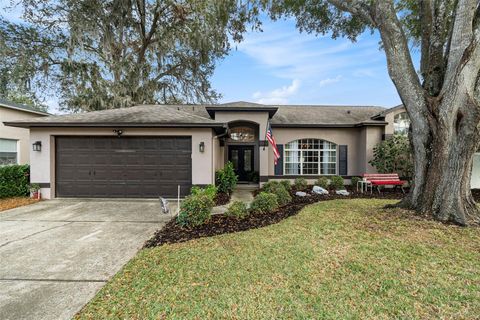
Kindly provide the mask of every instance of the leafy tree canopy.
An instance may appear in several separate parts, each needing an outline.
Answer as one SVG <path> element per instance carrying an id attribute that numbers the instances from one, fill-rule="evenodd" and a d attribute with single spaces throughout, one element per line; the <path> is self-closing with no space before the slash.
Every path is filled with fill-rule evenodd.
<path id="1" fill-rule="evenodd" d="M 211 88 L 209 80 L 216 61 L 229 52 L 229 39 L 240 40 L 247 18 L 246 11 L 241 9 L 234 0 L 107 0 L 103 1 L 89 0 L 18 0 L 17 4 L 23 7 L 25 24 L 15 24 L 4 19 L 0 19 L 0 70 L 10 70 L 4 86 L 20 88 L 28 83 L 28 89 L 36 93 L 58 92 L 61 107 L 73 111 L 84 110 L 88 111 L 129 106 L 136 104 L 216 101 L 218 94 Z"/>

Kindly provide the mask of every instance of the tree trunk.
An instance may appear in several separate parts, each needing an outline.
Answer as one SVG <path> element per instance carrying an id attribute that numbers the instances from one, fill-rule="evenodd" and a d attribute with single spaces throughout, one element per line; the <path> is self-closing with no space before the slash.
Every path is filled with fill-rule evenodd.
<path id="1" fill-rule="evenodd" d="M 477 106 L 473 102 L 458 109 L 456 113 L 445 118 L 435 112 L 442 109 L 435 101 L 431 101 L 429 108 L 433 112 L 429 119 L 430 131 L 412 132 L 411 139 L 413 147 L 415 160 L 415 180 L 414 185 L 409 194 L 399 205 L 399 206 L 413 209 L 422 214 L 430 215 L 437 220 L 454 223 L 462 226 L 480 224 L 480 212 L 471 194 L 470 185 L 471 174 L 474 154 L 479 147 L 480 139 L 480 133 L 478 127 L 480 116 Z"/>

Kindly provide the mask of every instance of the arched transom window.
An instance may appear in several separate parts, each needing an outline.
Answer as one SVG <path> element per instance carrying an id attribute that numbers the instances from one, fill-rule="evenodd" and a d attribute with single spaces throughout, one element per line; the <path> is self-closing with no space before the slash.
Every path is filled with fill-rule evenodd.
<path id="1" fill-rule="evenodd" d="M 237 126 L 239 127 L 234 127 L 230 129 L 230 135 L 229 139 L 230 141 L 241 142 L 254 142 L 255 140 L 255 129 L 251 127 L 245 126 Z"/>
<path id="2" fill-rule="evenodd" d="M 394 134 L 399 134 L 404 135 L 408 134 L 408 132 L 410 125 L 410 120 L 408 115 L 407 112 L 403 112 L 394 116 Z"/>
<path id="3" fill-rule="evenodd" d="M 299 139 L 286 144 L 284 153 L 285 167 L 285 174 L 290 175 L 336 175 L 336 170 L 337 148 L 336 144 L 326 141 L 318 139 Z"/>

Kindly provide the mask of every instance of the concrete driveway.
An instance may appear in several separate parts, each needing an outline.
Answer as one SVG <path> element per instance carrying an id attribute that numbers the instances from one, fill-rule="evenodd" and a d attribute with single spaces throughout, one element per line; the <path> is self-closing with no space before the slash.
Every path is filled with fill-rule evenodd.
<path id="1" fill-rule="evenodd" d="M 147 239 L 153 235 L 154 231 L 162 227 L 171 217 L 161 213 L 159 201 L 137 200 L 51 200 L 28 206 L 0 212 L 0 319 L 69 319 L 88 302 L 103 285 L 128 261 L 133 257 Z"/>

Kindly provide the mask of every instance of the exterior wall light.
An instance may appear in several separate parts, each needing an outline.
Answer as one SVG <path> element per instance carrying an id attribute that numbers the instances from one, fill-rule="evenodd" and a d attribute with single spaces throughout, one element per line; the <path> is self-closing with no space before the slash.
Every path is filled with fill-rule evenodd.
<path id="1" fill-rule="evenodd" d="M 36 142 L 32 144 L 33 151 L 37 151 L 40 152 L 41 150 L 41 141 L 36 141 Z"/>
<path id="2" fill-rule="evenodd" d="M 117 133 L 118 138 L 119 136 L 120 138 L 123 133 L 123 130 L 121 129 L 115 129 L 113 131 L 116 135 Z"/>
<path id="3" fill-rule="evenodd" d="M 199 150 L 202 154 L 205 150 L 205 144 L 202 140 L 202 142 L 200 142 L 199 146 Z"/>

